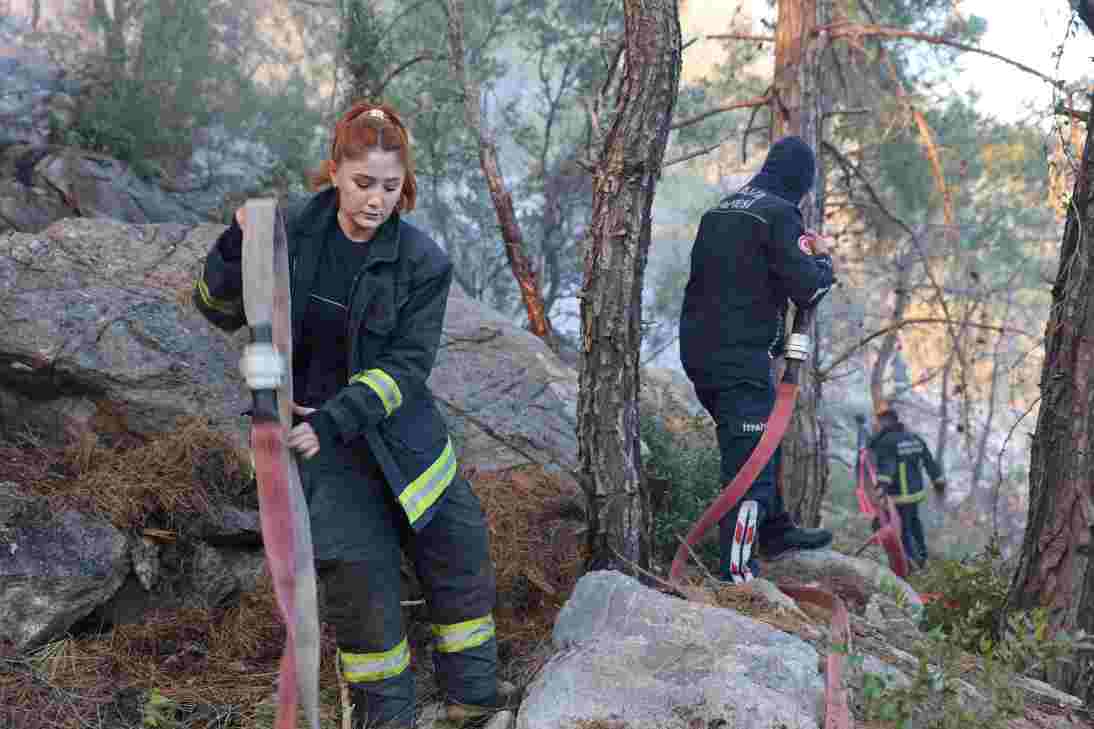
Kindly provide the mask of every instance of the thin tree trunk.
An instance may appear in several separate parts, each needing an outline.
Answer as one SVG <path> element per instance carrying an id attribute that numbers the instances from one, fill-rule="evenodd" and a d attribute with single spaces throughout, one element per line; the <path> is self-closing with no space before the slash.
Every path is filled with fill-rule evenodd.
<path id="1" fill-rule="evenodd" d="M 820 153 L 823 136 L 822 122 L 830 101 L 821 89 L 820 58 L 825 40 L 814 35 L 817 24 L 827 22 L 828 0 L 780 0 L 776 31 L 774 90 L 771 103 L 773 138 L 792 134 L 800 136 L 817 154 L 817 175 L 813 193 L 805 198 L 801 206 L 804 226 L 819 233 L 823 231 L 824 164 Z M 785 508 L 797 522 L 813 526 L 819 523 L 821 506 L 828 481 L 827 434 L 818 413 L 822 392 L 821 380 L 815 373 L 822 343 L 817 336 L 823 331 L 819 322 L 820 317 L 815 317 L 811 334 L 816 352 L 803 380 L 795 413 L 783 442 L 782 457 L 779 479 Z"/>
<path id="2" fill-rule="evenodd" d="M 1091 531 L 1094 520 L 1094 318 L 1094 243 L 1090 233 L 1094 220 L 1094 201 L 1090 192 L 1094 166 L 1091 129 L 1089 125 L 1061 246 L 1059 271 L 1053 290 L 1053 304 L 1047 328 L 1039 415 L 1031 451 L 1029 516 L 1018 566 L 1007 603 L 1013 608 L 1048 607 L 1053 628 L 1060 631 L 1094 630 L 1094 595 L 1090 565 Z M 1090 656 L 1086 655 L 1049 677 L 1056 686 L 1090 701 L 1094 696 L 1090 683 Z"/>
<path id="3" fill-rule="evenodd" d="M 882 341 L 877 358 L 871 372 L 870 388 L 873 407 L 875 414 L 879 411 L 886 399 L 884 388 L 885 373 L 896 347 L 898 336 L 898 330 L 893 329 L 886 334 Z M 897 271 L 897 280 L 894 293 L 895 295 L 892 319 L 895 322 L 903 320 L 909 299 L 909 274 L 911 263 L 909 253 L 902 252 L 896 261 Z"/>
<path id="4" fill-rule="evenodd" d="M 485 127 L 480 108 L 481 89 L 473 75 L 467 73 L 465 62 L 464 23 L 464 0 L 448 0 L 448 36 L 454 77 L 464 94 L 465 120 L 478 140 L 480 163 L 487 181 L 501 230 L 507 257 L 526 309 L 531 331 L 546 342 L 554 350 L 557 345 L 543 300 L 537 273 L 525 252 L 522 232 L 516 217 L 513 201 L 500 171 L 496 146 Z"/>
<path id="5" fill-rule="evenodd" d="M 936 440 L 935 453 L 936 461 L 945 474 L 945 459 L 950 421 L 949 413 L 950 397 L 949 389 L 950 385 L 950 377 L 956 356 L 952 350 L 946 360 L 942 373 L 940 408 L 940 417 Z"/>
<path id="6" fill-rule="evenodd" d="M 993 508 L 994 489 L 989 485 L 981 495 L 979 488 L 983 475 L 987 452 L 987 447 L 994 421 L 999 382 L 1000 362 L 1004 346 L 1004 335 L 999 333 L 993 351 L 989 385 L 988 406 L 987 414 L 978 439 L 970 486 L 970 494 L 977 496 L 977 505 Z M 1009 290 L 1003 320 L 1008 321 L 1013 299 L 1013 295 Z M 983 315 L 985 323 L 987 318 L 986 308 Z"/>
<path id="7" fill-rule="evenodd" d="M 581 295 L 581 357 L 578 414 L 579 457 L 582 480 L 589 499 L 590 566 L 619 565 L 618 556 L 640 564 L 649 564 L 649 498 L 642 486 L 638 412 L 642 290 L 651 232 L 651 211 L 656 183 L 659 178 L 679 84 L 682 44 L 676 0 L 624 0 L 625 24 L 624 63 L 614 102 L 615 113 L 603 143 L 594 175 L 592 213 L 585 245 L 583 289 Z"/>

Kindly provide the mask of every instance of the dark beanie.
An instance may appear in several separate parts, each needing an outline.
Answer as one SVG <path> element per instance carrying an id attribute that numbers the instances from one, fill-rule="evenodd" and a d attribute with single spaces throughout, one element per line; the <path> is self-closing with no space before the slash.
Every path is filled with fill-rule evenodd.
<path id="1" fill-rule="evenodd" d="M 815 173 L 815 158 L 812 150 L 800 137 L 788 136 L 780 139 L 771 147 L 760 171 L 752 180 L 750 185 L 779 196 L 795 205 L 799 204 L 801 200 L 813 185 Z"/>

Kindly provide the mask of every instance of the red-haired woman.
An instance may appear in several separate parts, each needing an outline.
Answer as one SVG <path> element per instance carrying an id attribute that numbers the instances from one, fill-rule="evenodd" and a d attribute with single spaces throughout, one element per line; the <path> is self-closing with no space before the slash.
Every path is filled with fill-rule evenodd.
<path id="1" fill-rule="evenodd" d="M 413 725 L 414 685 L 400 599 L 400 553 L 405 548 L 425 589 L 435 643 L 436 677 L 446 695 L 448 718 L 458 723 L 507 707 L 517 696 L 498 688 L 494 621 L 495 581 L 483 511 L 468 483 L 460 475 L 447 429 L 426 383 L 435 359 L 452 276 L 452 263 L 431 238 L 399 217 L 414 207 L 417 192 L 409 134 L 390 106 L 358 102 L 335 125 L 330 157 L 310 178 L 316 193 L 301 210 L 288 216 L 294 348 L 293 367 L 296 423 L 289 434 L 289 445 L 302 456 L 299 466 L 311 517 L 314 548 L 325 595 L 325 619 L 336 627 L 340 670 L 351 688 L 355 727 Z M 230 331 L 245 325 L 241 301 L 242 211 L 209 253 L 194 295 L 195 304 L 213 324 Z"/>

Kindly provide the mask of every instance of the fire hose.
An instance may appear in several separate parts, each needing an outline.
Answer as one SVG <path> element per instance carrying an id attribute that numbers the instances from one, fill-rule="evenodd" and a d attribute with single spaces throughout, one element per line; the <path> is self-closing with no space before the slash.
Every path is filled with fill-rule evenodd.
<path id="1" fill-rule="evenodd" d="M 693 526 L 676 552 L 669 574 L 670 583 L 679 584 L 688 554 L 708 530 L 736 506 L 773 455 L 786 432 L 794 409 L 799 389 L 800 370 L 810 351 L 809 331 L 813 320 L 813 307 L 796 310 L 791 336 L 787 340 L 786 367 L 776 390 L 776 402 L 760 440 L 743 466 Z M 851 647 L 851 635 L 848 611 L 844 602 L 838 595 L 819 587 L 779 582 L 778 587 L 793 599 L 811 603 L 832 611 L 830 627 L 830 651 L 826 661 L 825 729 L 853 729 L 848 691 L 843 682 L 843 662 Z"/>
<path id="2" fill-rule="evenodd" d="M 286 434 L 292 422 L 292 337 L 289 283 L 288 245 L 284 226 L 275 199 L 255 199 L 247 202 L 242 261 L 244 309 L 252 338 L 239 364 L 253 397 L 251 442 L 257 480 L 263 544 L 279 610 L 287 631 L 279 672 L 276 729 L 295 729 L 298 705 L 302 707 L 309 729 L 319 729 L 319 675 L 320 641 L 315 570 L 308 512 L 294 455 L 286 444 Z"/>

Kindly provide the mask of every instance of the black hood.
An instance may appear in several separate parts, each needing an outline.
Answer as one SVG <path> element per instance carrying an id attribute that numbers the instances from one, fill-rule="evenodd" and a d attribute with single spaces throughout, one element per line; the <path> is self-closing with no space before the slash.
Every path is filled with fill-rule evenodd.
<path id="1" fill-rule="evenodd" d="M 759 173 L 751 180 L 750 185 L 776 195 L 797 206 L 813 185 L 815 174 L 815 157 L 810 147 L 800 137 L 788 136 L 780 139 L 772 146 Z"/>

